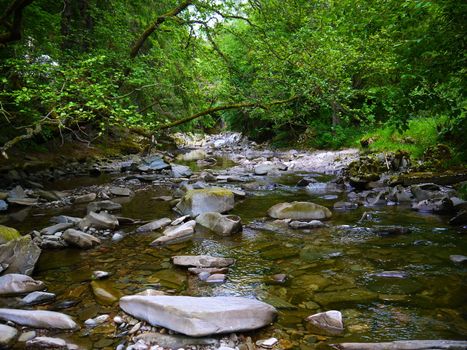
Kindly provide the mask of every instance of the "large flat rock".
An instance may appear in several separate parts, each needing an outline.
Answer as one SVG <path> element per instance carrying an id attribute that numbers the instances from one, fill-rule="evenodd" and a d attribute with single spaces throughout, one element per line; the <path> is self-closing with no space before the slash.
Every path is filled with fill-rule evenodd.
<path id="1" fill-rule="evenodd" d="M 66 330 L 79 328 L 70 316 L 58 312 L 39 310 L 26 310 L 14 309 L 0 308 L 0 319 L 6 321 L 11 321 L 19 325 L 37 328 L 43 328 L 62 329 Z"/>
<path id="2" fill-rule="evenodd" d="M 277 312 L 272 306 L 257 300 L 239 297 L 199 297 L 177 296 L 127 296 L 120 299 L 120 307 L 127 313 L 137 318 L 148 322 L 154 326 L 161 326 L 183 334 L 196 337 L 240 331 L 249 331 L 263 327 L 273 322 Z"/>

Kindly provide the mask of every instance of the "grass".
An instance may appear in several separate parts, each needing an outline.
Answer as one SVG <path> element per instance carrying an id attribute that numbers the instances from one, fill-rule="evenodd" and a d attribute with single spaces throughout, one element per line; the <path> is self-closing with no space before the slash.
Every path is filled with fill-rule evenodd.
<path id="1" fill-rule="evenodd" d="M 439 141 L 438 137 L 439 133 L 437 127 L 440 121 L 435 118 L 420 118 L 418 119 L 412 119 L 408 125 L 408 129 L 401 133 L 397 131 L 394 127 L 386 126 L 366 134 L 360 139 L 365 140 L 373 139 L 368 148 L 373 151 L 395 151 L 400 150 L 409 152 L 413 158 L 421 158 L 424 152 L 428 147 L 435 146 Z"/>

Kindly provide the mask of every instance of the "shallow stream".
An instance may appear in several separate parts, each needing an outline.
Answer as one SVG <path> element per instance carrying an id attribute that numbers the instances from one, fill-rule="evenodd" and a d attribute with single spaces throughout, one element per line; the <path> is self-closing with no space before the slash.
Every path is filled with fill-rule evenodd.
<path id="1" fill-rule="evenodd" d="M 264 182 L 280 184 L 271 190 L 247 191 L 247 198 L 237 202 L 232 214 L 240 215 L 245 226 L 242 234 L 224 238 L 207 232 L 198 232 L 193 241 L 163 248 L 155 248 L 148 246 L 160 233 L 128 235 L 120 242 L 104 241 L 103 245 L 91 250 L 66 249 L 43 251 L 33 277 L 45 282 L 49 291 L 58 294 L 56 303 L 42 308 L 58 309 L 66 302 L 73 306 L 60 310 L 82 321 L 102 313 L 109 313 L 113 316 L 120 312 L 118 304 L 106 305 L 96 300 L 90 286 L 92 271 L 99 270 L 111 272 L 111 278 L 99 283 L 121 295 L 131 294 L 153 287 L 177 295 L 230 295 L 255 297 L 279 308 L 278 322 L 266 329 L 250 334 L 254 340 L 272 336 L 286 340 L 291 348 L 312 349 L 316 341 L 334 342 L 353 341 L 372 342 L 409 339 L 467 339 L 466 303 L 467 269 L 450 261 L 451 254 L 466 254 L 467 238 L 448 225 L 445 217 L 415 212 L 404 206 L 385 206 L 333 212 L 333 218 L 327 222 L 330 227 L 308 230 L 293 230 L 272 225 L 272 221 L 265 218 L 267 209 L 277 203 L 298 200 L 308 200 L 332 208 L 333 203 L 345 197 L 345 192 L 318 193 L 312 194 L 294 184 L 304 173 L 273 178 L 266 178 Z M 236 264 L 230 269 L 227 282 L 222 284 L 206 284 L 182 269 L 176 268 L 170 262 L 171 255 L 193 255 L 204 254 L 236 258 Z M 177 218 L 168 203 L 152 200 L 153 197 L 171 194 L 172 189 L 162 186 L 151 186 L 136 193 L 131 199 L 121 199 L 123 208 L 119 215 L 136 219 L 151 220 L 163 217 Z M 332 309 L 342 311 L 346 330 L 344 337 L 315 338 L 307 331 L 304 318 L 314 313 Z M 107 324 L 89 332 L 84 328 L 78 332 L 58 335 L 89 348 L 115 348 L 122 340 L 115 337 L 115 327 Z M 25 232 L 49 226 L 49 217 L 60 214 L 84 217 L 87 207 L 83 205 L 65 209 L 31 210 L 23 221 L 5 223 Z M 361 228 L 375 225 L 400 225 L 412 229 L 411 234 L 383 236 Z M 50 189 L 63 189 L 107 181 L 111 179 L 80 178 L 50 185 Z M 275 283 L 271 276 L 281 273 L 288 274 L 288 280 L 282 284 Z M 372 220 L 358 223 L 364 212 L 371 212 Z M 124 226 L 123 231 L 133 231 L 135 226 Z"/>

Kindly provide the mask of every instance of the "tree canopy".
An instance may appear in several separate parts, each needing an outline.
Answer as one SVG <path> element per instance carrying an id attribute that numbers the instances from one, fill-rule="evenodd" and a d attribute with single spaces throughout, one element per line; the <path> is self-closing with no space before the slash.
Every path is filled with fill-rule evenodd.
<path id="1" fill-rule="evenodd" d="M 187 130 L 210 127 L 222 120 L 231 128 L 242 131 L 259 140 L 301 140 L 307 145 L 317 147 L 338 147 L 355 131 L 390 125 L 396 130 L 403 130 L 412 119 L 436 118 L 440 135 L 462 149 L 467 149 L 464 133 L 467 129 L 465 89 L 465 49 L 467 4 L 451 0 L 250 0 L 238 1 L 180 0 L 112 1 L 80 0 L 48 1 L 42 0 L 0 0 L 0 111 L 0 146 L 4 153 L 17 142 L 38 135 L 44 139 L 65 132 L 87 140 L 83 125 L 91 125 L 101 132 L 113 125 L 138 126 L 150 131 L 177 126 Z"/>

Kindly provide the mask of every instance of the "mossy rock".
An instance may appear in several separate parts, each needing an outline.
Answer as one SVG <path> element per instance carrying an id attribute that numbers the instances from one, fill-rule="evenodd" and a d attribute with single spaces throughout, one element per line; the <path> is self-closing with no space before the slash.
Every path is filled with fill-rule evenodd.
<path id="1" fill-rule="evenodd" d="M 1 225 L 0 226 L 0 244 L 3 244 L 9 241 L 20 238 L 21 237 L 20 232 L 15 229 L 7 226 Z"/>

